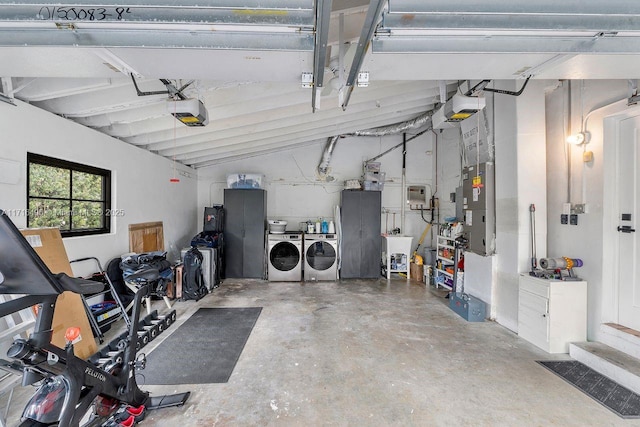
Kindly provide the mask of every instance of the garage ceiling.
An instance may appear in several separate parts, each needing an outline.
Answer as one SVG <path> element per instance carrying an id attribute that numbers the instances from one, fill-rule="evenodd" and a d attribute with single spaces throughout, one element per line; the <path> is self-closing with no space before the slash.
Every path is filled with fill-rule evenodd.
<path id="1" fill-rule="evenodd" d="M 77 1 L 73 2 L 16 0 L 0 5 L 0 73 L 4 97 L 19 99 L 134 145 L 196 168 L 326 140 L 332 136 L 406 121 L 439 106 L 442 86 L 450 93 L 461 80 L 496 79 L 636 79 L 640 65 L 640 4 L 634 0 L 582 0 L 511 2 L 500 0 L 470 0 L 459 3 L 441 0 L 249 0 L 237 1 L 159 0 Z M 167 94 L 137 96 L 132 75 L 142 92 L 161 92 L 168 89 L 159 79 L 167 79 L 187 97 L 200 99 L 208 109 L 209 123 L 206 127 L 186 127 L 169 115 Z M 368 71 L 369 87 L 357 87 L 358 71 Z M 312 75 L 315 89 L 302 87 L 302 74 Z"/>

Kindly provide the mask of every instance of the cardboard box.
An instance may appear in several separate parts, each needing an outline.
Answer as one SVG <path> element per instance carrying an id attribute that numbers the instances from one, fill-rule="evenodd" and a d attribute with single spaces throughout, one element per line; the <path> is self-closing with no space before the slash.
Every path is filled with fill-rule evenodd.
<path id="1" fill-rule="evenodd" d="M 418 265 L 414 263 L 410 263 L 410 277 L 418 282 L 423 282 L 424 280 L 424 265 Z"/>
<path id="2" fill-rule="evenodd" d="M 139 253 L 157 251 L 164 251 L 163 222 L 159 221 L 157 222 L 153 222 L 134 224 L 129 224 L 129 251 L 135 253 Z"/>
<path id="3" fill-rule="evenodd" d="M 97 352 L 97 345 L 80 295 L 68 291 L 60 294 L 57 300 L 52 324 L 53 332 L 52 344 L 64 349 L 66 342 L 64 336 L 67 328 L 73 326 L 80 327 L 82 340 L 74 345 L 75 355 L 85 360 Z M 72 271 L 60 232 L 58 228 L 41 228 L 37 229 L 24 229 L 20 231 L 29 242 L 36 252 L 53 274 L 63 272 L 73 277 Z"/>

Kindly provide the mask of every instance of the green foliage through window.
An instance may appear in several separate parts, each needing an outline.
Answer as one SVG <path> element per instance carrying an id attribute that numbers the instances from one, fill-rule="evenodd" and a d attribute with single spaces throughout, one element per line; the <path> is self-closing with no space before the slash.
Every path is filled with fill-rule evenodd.
<path id="1" fill-rule="evenodd" d="M 28 227 L 59 227 L 63 237 L 92 234 L 108 233 L 110 229 L 110 171 L 35 154 L 28 153 L 28 202 L 27 223 Z"/>

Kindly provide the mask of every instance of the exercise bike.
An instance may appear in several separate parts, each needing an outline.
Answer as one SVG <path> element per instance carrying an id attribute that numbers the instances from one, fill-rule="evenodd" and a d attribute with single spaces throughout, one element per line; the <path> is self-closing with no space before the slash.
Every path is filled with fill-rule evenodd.
<path id="1" fill-rule="evenodd" d="M 103 359 L 97 354 L 85 361 L 74 354 L 74 342 L 78 333 L 77 328 L 69 328 L 65 334 L 66 342 L 65 349 L 51 344 L 53 315 L 58 295 L 67 290 L 80 294 L 90 294 L 102 291 L 103 283 L 70 277 L 63 273 L 53 275 L 37 254 L 4 212 L 0 209 L 0 293 L 25 295 L 19 298 L 0 304 L 0 318 L 37 304 L 38 310 L 34 331 L 29 338 L 16 340 L 8 351 L 7 356 L 22 364 L 24 386 L 40 382 L 40 386 L 25 407 L 21 427 L 50 426 L 70 427 L 83 426 L 131 426 L 144 416 L 145 411 L 173 406 L 181 406 L 189 399 L 190 392 L 153 397 L 139 388 L 136 382 L 135 369 L 144 369 L 146 360 L 144 355 L 136 356 L 145 336 L 149 339 L 151 331 L 168 326 L 175 318 L 175 311 L 166 318 L 159 318 L 156 313 L 141 320 L 141 301 L 150 295 L 150 284 L 160 276 L 158 270 L 143 270 L 131 278 L 142 282 L 135 296 L 130 326 L 127 332 L 116 339 L 109 356 Z M 155 323 L 141 331 L 137 329 L 140 324 L 151 320 Z"/>

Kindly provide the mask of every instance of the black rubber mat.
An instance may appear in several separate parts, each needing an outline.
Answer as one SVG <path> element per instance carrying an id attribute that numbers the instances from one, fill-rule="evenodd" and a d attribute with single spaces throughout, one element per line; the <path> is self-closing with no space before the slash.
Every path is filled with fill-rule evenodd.
<path id="1" fill-rule="evenodd" d="M 597 372 L 585 365 L 575 360 L 569 360 L 567 361 L 539 361 L 540 364 L 556 374 L 588 395 L 618 415 L 623 418 L 640 418 L 640 395 L 639 395 Z"/>
<path id="2" fill-rule="evenodd" d="M 136 377 L 139 384 L 189 384 L 226 383 L 230 376 L 261 311 L 261 307 L 250 307 L 248 308 L 201 308 L 148 355 L 146 367 L 143 371 L 137 371 Z"/>

